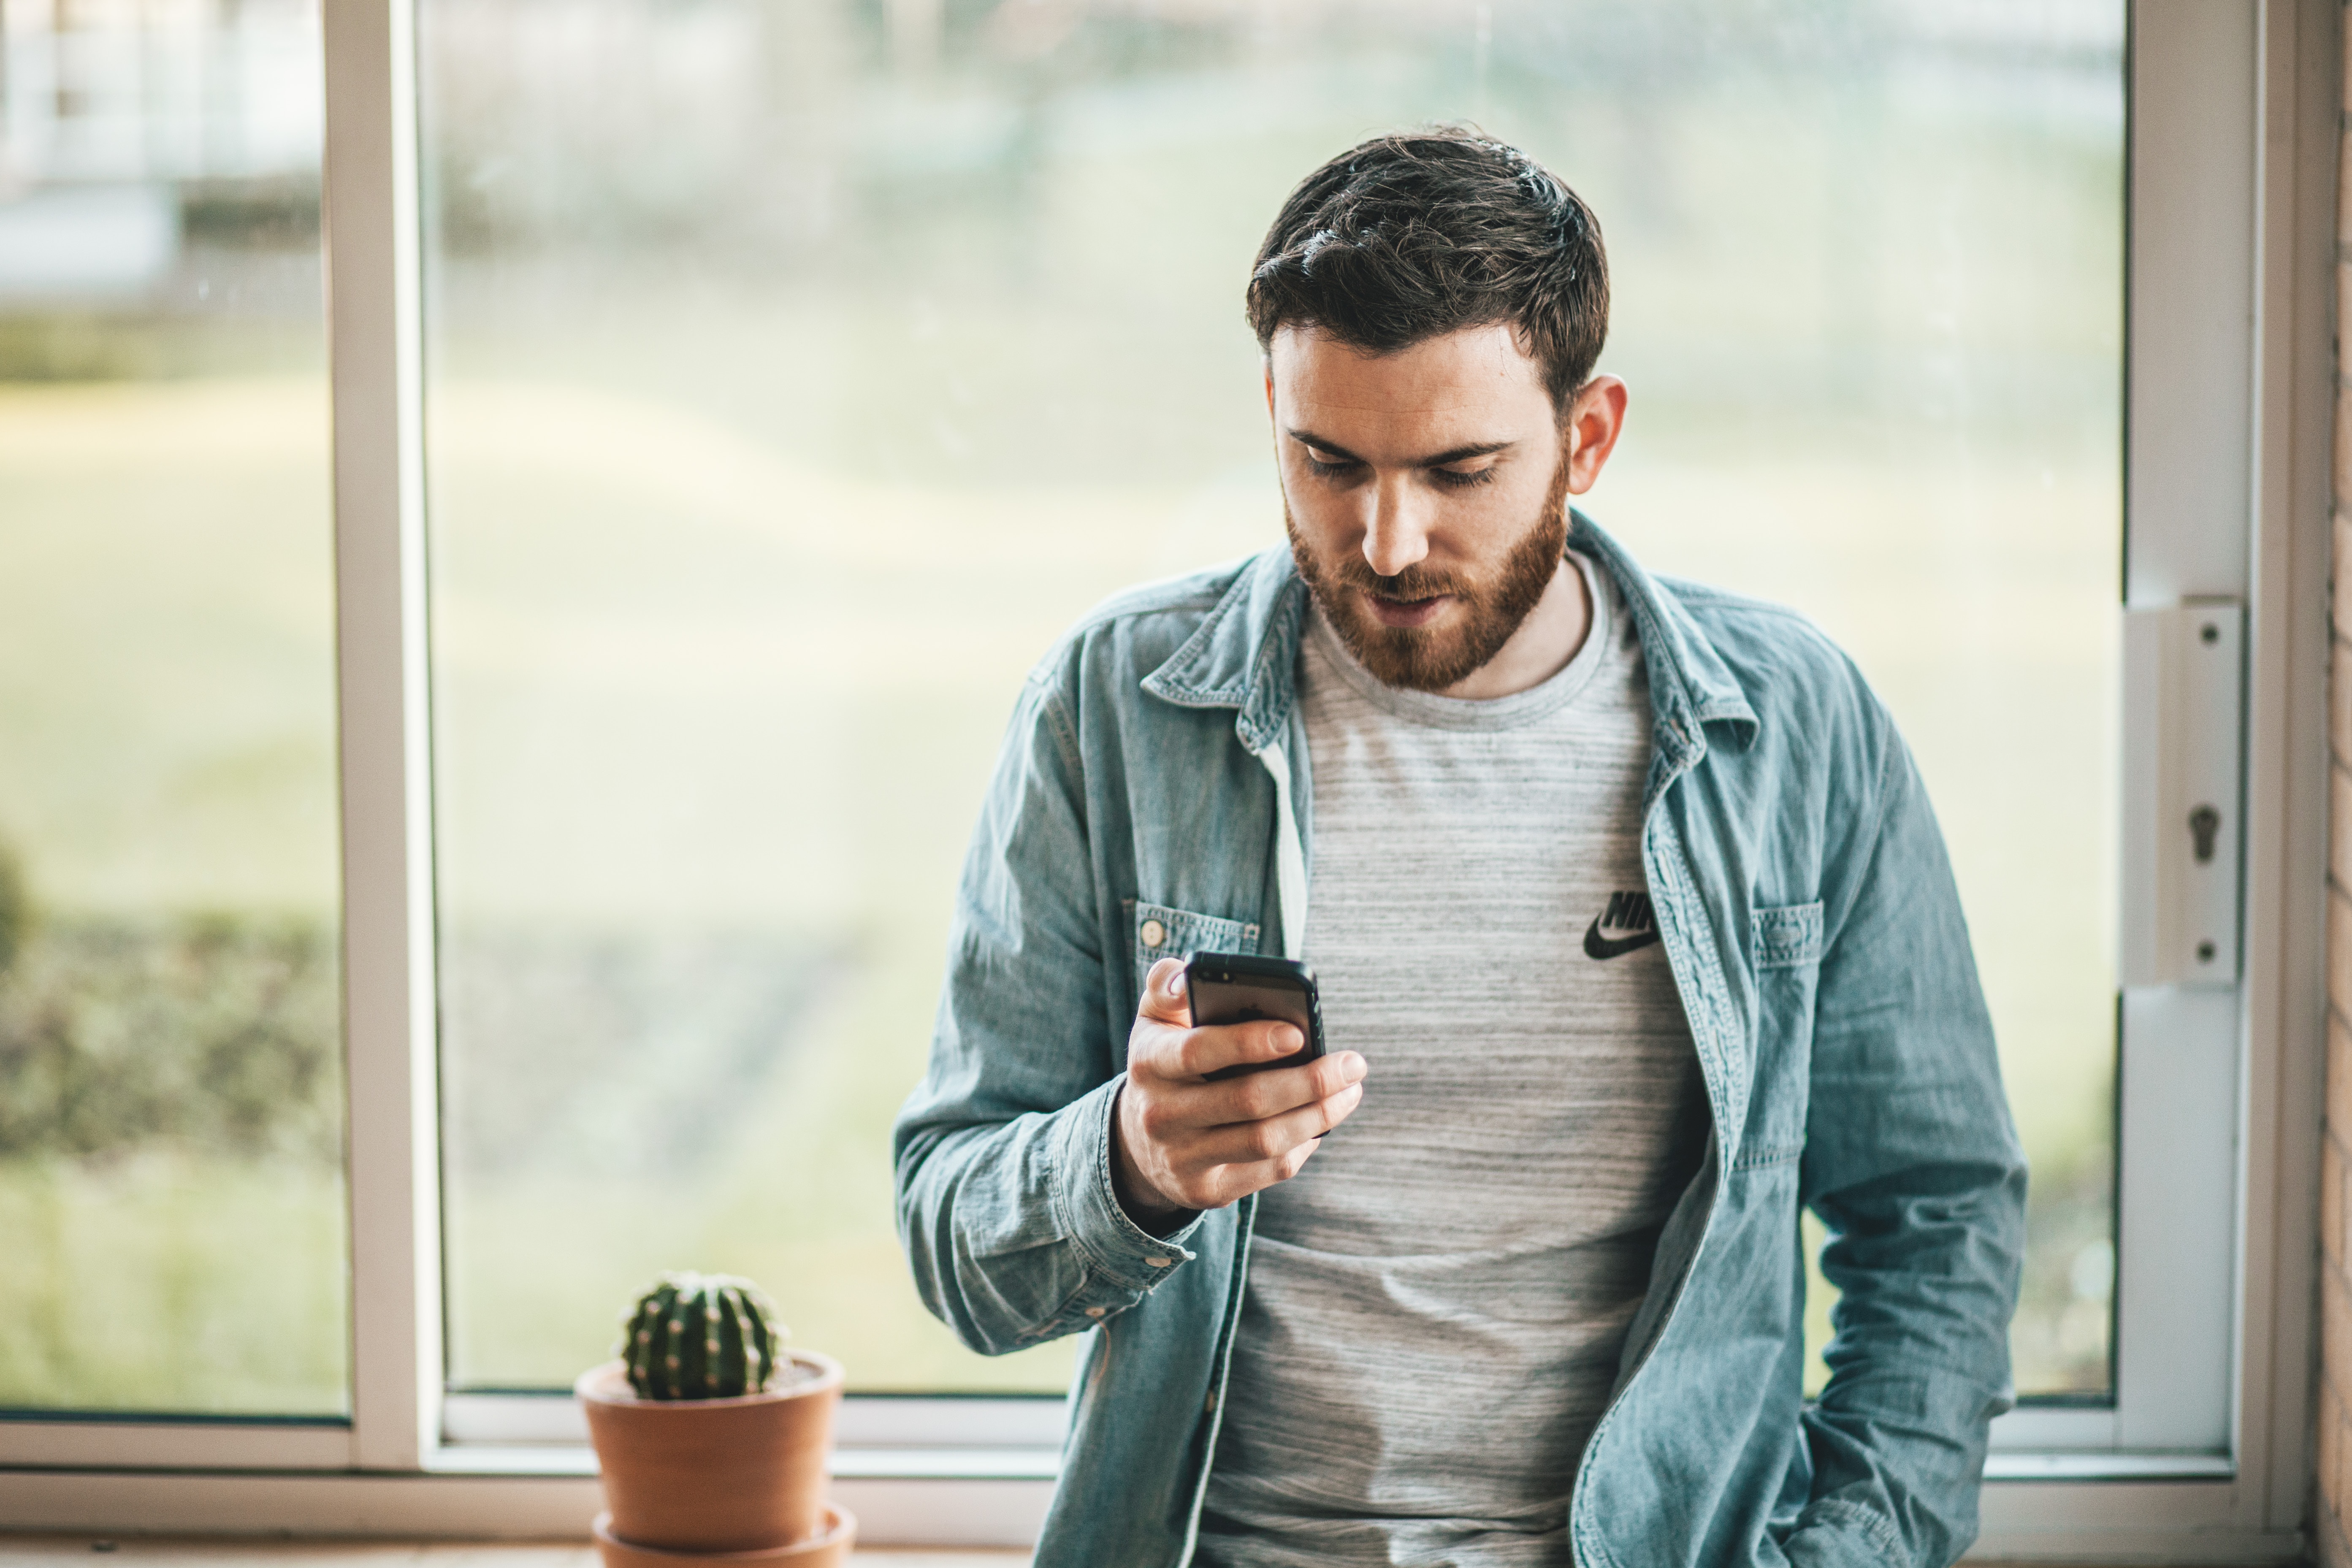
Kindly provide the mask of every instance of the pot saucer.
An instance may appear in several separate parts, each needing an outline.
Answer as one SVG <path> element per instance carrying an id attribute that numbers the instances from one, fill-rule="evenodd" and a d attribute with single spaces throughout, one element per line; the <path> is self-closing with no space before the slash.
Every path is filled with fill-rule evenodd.
<path id="1" fill-rule="evenodd" d="M 706 1552 L 668 1551 L 625 1542 L 611 1533 L 609 1511 L 598 1513 L 591 1527 L 605 1568 L 678 1568 L 687 1564 L 722 1565 L 781 1565 L 784 1568 L 841 1568 L 847 1563 L 856 1531 L 856 1519 L 847 1510 L 827 1503 L 823 1531 L 813 1538 L 779 1547 L 756 1551 Z"/>

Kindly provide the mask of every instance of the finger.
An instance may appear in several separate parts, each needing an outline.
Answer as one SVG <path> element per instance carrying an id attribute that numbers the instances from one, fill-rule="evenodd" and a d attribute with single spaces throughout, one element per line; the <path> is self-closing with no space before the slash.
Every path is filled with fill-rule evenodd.
<path id="1" fill-rule="evenodd" d="M 1261 1020 L 1237 1024 L 1207 1026 L 1191 1030 L 1185 1039 L 1177 1043 L 1171 1076 L 1201 1077 L 1228 1067 L 1275 1060 L 1301 1049 L 1305 1038 L 1296 1026 L 1282 1022 Z"/>
<path id="2" fill-rule="evenodd" d="M 1363 1085 L 1359 1082 L 1320 1102 L 1325 1114 L 1325 1131 L 1329 1131 L 1351 1116 L 1361 1104 L 1363 1098 Z"/>
<path id="3" fill-rule="evenodd" d="M 1297 1174 L 1319 1146 L 1320 1129 L 1334 1127 L 1355 1110 L 1362 1097 L 1361 1085 L 1350 1085 L 1338 1095 L 1278 1121 L 1287 1124 L 1261 1123 L 1249 1128 L 1219 1128 L 1187 1142 L 1181 1156 L 1171 1163 L 1169 1190 L 1182 1194 L 1179 1200 L 1188 1209 L 1217 1209 Z M 1249 1158 L 1258 1151 L 1288 1142 L 1283 1152 L 1262 1158 Z M 1220 1159 L 1209 1152 L 1213 1148 L 1243 1158 Z"/>
<path id="4" fill-rule="evenodd" d="M 1130 1034 L 1129 1065 L 1130 1076 L 1181 1077 L 1180 1047 L 1191 1023 L 1183 960 L 1171 957 L 1157 961 L 1147 973 L 1136 1025 Z"/>
<path id="5" fill-rule="evenodd" d="M 1296 1176 L 1322 1145 L 1311 1139 L 1281 1156 L 1248 1164 L 1223 1166 L 1200 1184 L 1203 1191 L 1200 1201 L 1189 1206 L 1221 1207 Z"/>
<path id="6" fill-rule="evenodd" d="M 1277 1068 L 1208 1086 L 1209 1100 L 1202 1109 L 1203 1124 L 1258 1121 L 1332 1097 L 1366 1076 L 1367 1063 L 1359 1053 L 1348 1050 L 1293 1068 Z"/>
<path id="7" fill-rule="evenodd" d="M 1192 1027 L 1163 1023 L 1145 1016 L 1139 1019 L 1130 1040 L 1130 1071 L 1139 1067 L 1175 1087 L 1199 1088 L 1199 1080 L 1207 1074 L 1233 1065 L 1270 1059 L 1283 1053 L 1257 1038 L 1271 1030 L 1287 1026 L 1259 1022 Z M 1202 1102 L 1193 1107 L 1203 1125 L 1239 1117 L 1222 1109 L 1223 1102 Z"/>
<path id="8" fill-rule="evenodd" d="M 1147 973 L 1145 989 L 1139 1008 L 1139 1016 L 1162 1023 L 1190 1027 L 1192 1022 L 1186 990 L 1184 960 L 1170 956 L 1157 961 Z"/>
<path id="9" fill-rule="evenodd" d="M 1206 1129 L 1185 1152 L 1183 1162 L 1189 1165 L 1213 1164 L 1253 1166 L 1270 1161 L 1277 1161 L 1321 1136 L 1354 1110 L 1362 1094 L 1361 1085 L 1353 1083 L 1328 1100 L 1318 1100 L 1277 1116 Z"/>
<path id="10" fill-rule="evenodd" d="M 1241 1173 L 1245 1191 L 1254 1192 L 1295 1177 L 1323 1146 L 1320 1132 L 1275 1158 L 1250 1167 L 1227 1167 L 1228 1171 Z M 1360 1086 L 1352 1086 L 1320 1104 L 1326 1131 L 1346 1119 L 1361 1102 L 1362 1091 Z"/>

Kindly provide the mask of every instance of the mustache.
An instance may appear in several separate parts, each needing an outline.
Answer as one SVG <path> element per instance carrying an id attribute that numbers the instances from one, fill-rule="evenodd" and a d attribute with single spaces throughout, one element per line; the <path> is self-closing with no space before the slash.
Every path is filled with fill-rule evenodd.
<path id="1" fill-rule="evenodd" d="M 1381 599 L 1399 603 L 1410 603 L 1444 595 L 1461 595 L 1470 587 L 1457 574 L 1428 569 L 1416 564 L 1391 576 L 1376 574 L 1360 555 L 1351 555 L 1328 570 L 1343 585 L 1361 589 Z"/>

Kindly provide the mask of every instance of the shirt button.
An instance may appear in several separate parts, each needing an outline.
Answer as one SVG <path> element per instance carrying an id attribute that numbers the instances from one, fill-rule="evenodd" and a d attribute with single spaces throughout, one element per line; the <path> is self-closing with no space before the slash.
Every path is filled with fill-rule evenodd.
<path id="1" fill-rule="evenodd" d="M 1171 1265 L 1171 1259 L 1165 1257 L 1151 1257 L 1145 1259 L 1147 1266 L 1153 1268 L 1165 1268 Z"/>
<path id="2" fill-rule="evenodd" d="M 1145 921 L 1139 932 L 1143 944 L 1149 949 L 1158 949 L 1164 943 L 1167 934 L 1165 926 L 1158 919 Z"/>
<path id="3" fill-rule="evenodd" d="M 1101 1306 L 1095 1306 L 1085 1309 L 1085 1313 L 1087 1317 L 1098 1319 L 1106 1314 L 1107 1309 Z"/>

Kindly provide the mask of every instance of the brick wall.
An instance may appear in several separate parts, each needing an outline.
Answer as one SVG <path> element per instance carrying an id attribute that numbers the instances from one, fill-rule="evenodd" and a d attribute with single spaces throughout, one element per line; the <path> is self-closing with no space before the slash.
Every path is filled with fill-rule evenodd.
<path id="1" fill-rule="evenodd" d="M 2326 1091 L 2319 1210 L 2321 1229 L 2322 1363 L 2318 1405 L 2315 1530 L 2317 1556 L 2329 1568 L 2352 1568 L 2352 1535 L 2346 1527 L 2352 1511 L 2352 1271 L 2348 1271 L 2347 1173 L 2352 1171 L 2352 378 L 2345 375 L 2345 323 L 2352 321 L 2352 142 L 2339 147 L 2336 264 L 2337 379 L 2333 490 L 2329 726 L 2330 757 L 2330 852 L 2328 875 Z M 2352 105 L 2352 26 L 2347 26 L 2343 79 L 2345 103 Z"/>

